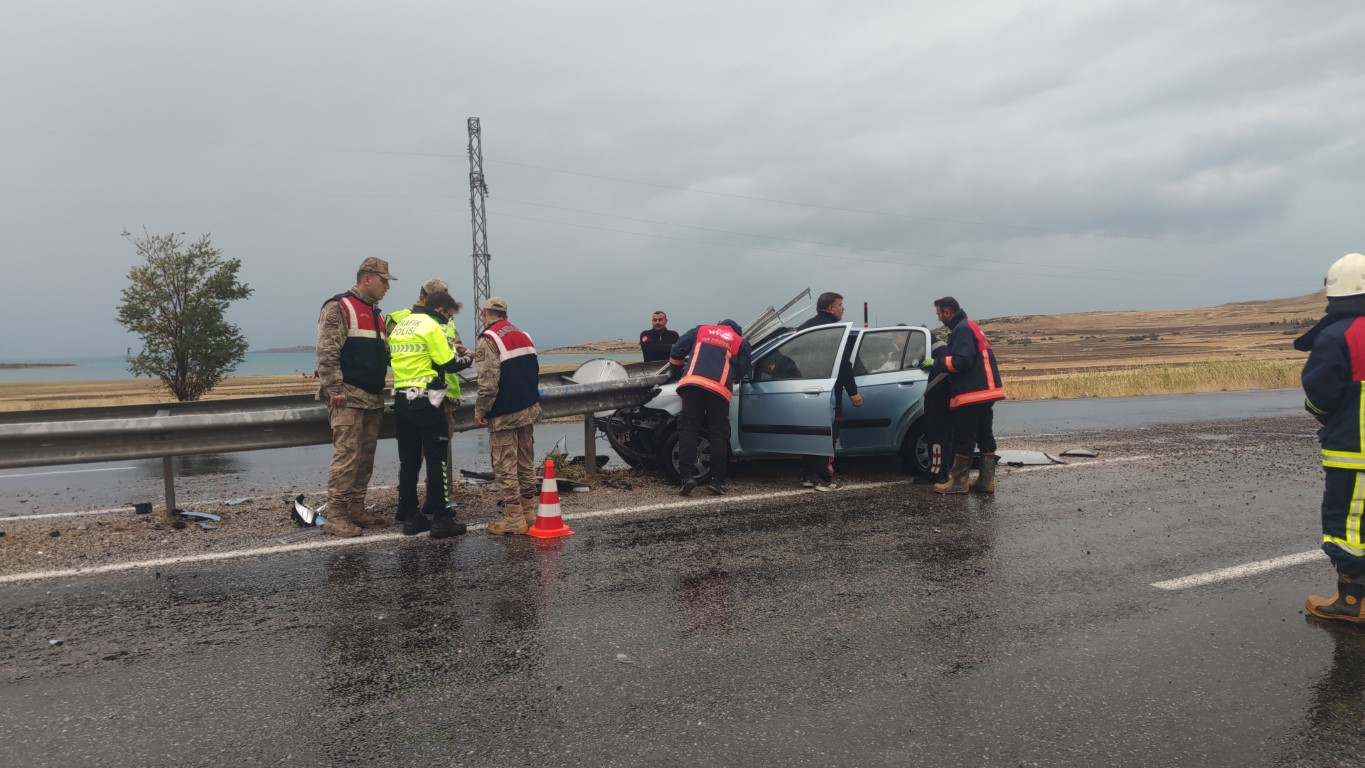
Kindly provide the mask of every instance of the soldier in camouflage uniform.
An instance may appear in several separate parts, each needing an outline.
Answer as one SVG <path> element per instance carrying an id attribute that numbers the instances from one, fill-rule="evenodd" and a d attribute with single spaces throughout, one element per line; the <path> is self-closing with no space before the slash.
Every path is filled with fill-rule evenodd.
<path id="1" fill-rule="evenodd" d="M 320 383 L 317 398 L 328 403 L 334 450 L 328 477 L 328 502 L 324 531 L 339 536 L 359 536 L 363 527 L 378 527 L 388 524 L 383 517 L 367 514 L 364 504 L 373 468 L 375 450 L 383 418 L 385 382 L 389 359 L 384 320 L 378 306 L 393 279 L 386 261 L 371 257 L 361 263 L 354 287 L 325 301 L 318 320 L 317 373 Z"/>
<path id="2" fill-rule="evenodd" d="M 474 358 L 477 368 L 478 393 L 475 408 L 476 423 L 487 426 L 495 481 L 504 510 L 504 518 L 489 525 L 488 532 L 495 535 L 524 533 L 534 522 L 539 508 L 535 502 L 538 486 L 534 463 L 533 425 L 540 420 L 537 356 L 531 338 L 507 321 L 507 303 L 501 297 L 490 297 L 481 310 L 481 320 L 487 325 L 477 342 Z"/>

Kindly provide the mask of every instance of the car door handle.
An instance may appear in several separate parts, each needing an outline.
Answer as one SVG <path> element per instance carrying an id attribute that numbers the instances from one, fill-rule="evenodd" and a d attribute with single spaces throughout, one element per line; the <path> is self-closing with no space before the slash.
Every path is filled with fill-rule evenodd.
<path id="1" fill-rule="evenodd" d="M 820 387 L 816 386 L 812 386 L 804 389 L 802 392 L 808 396 L 813 396 L 821 394 L 822 391 Z"/>

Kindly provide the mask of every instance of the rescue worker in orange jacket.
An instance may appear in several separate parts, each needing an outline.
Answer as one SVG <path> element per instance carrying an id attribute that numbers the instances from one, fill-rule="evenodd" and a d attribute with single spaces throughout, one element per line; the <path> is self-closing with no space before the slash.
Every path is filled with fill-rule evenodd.
<path id="1" fill-rule="evenodd" d="M 672 379 L 680 376 L 677 392 L 683 403 L 678 429 L 678 466 L 680 474 L 680 495 L 688 496 L 696 486 L 695 469 L 699 436 L 704 425 L 710 447 L 711 473 L 708 488 L 715 496 L 724 494 L 729 455 L 730 425 L 729 411 L 732 388 L 751 368 L 751 346 L 743 337 L 741 327 L 732 320 L 726 319 L 715 325 L 701 325 L 684 333 L 673 346 L 670 355 L 670 371 Z"/>
<path id="2" fill-rule="evenodd" d="M 1352 252 L 1333 264 L 1326 278 L 1327 315 L 1293 344 L 1297 350 L 1311 352 L 1301 374 L 1306 409 L 1324 426 L 1318 431 L 1326 482 L 1321 507 L 1324 550 L 1337 572 L 1337 592 L 1331 597 L 1309 596 L 1305 608 L 1319 618 L 1365 624 L 1365 542 L 1362 538 L 1361 506 L 1365 504 L 1365 414 L 1362 410 L 1365 391 L 1365 255 Z"/>
<path id="3" fill-rule="evenodd" d="M 945 297 L 934 302 L 938 319 L 950 329 L 946 351 L 926 362 L 925 370 L 932 375 L 945 371 L 950 374 L 951 396 L 949 404 L 951 414 L 953 462 L 946 481 L 932 486 L 937 493 L 965 495 L 969 490 L 984 493 L 994 493 L 998 458 L 993 430 L 993 403 L 1005 398 L 997 362 L 990 344 L 978 325 L 970 320 L 954 297 Z M 978 447 L 981 452 L 980 473 L 975 483 L 968 483 L 974 451 Z"/>

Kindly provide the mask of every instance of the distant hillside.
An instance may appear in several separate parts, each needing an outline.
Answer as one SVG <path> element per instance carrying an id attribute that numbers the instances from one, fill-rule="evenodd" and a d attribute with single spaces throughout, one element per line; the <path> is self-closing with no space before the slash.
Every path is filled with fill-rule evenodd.
<path id="1" fill-rule="evenodd" d="M 544 354 L 624 354 L 640 352 L 639 342 L 618 339 L 587 342 L 540 351 Z"/>
<path id="2" fill-rule="evenodd" d="M 1298 297 L 1224 304 L 1209 308 L 1147 311 L 1111 311 L 1062 314 L 1039 314 L 994 318 L 978 321 L 998 351 L 1002 365 L 1013 368 L 1112 364 L 1116 362 L 1191 360 L 1236 357 L 1252 359 L 1283 359 L 1302 355 L 1292 349 L 1292 341 L 1321 317 L 1327 302 L 1322 291 Z"/>
<path id="3" fill-rule="evenodd" d="M 298 346 L 269 348 L 258 350 L 252 350 L 253 352 L 272 353 L 292 353 L 315 352 L 315 346 L 311 345 L 302 345 Z"/>

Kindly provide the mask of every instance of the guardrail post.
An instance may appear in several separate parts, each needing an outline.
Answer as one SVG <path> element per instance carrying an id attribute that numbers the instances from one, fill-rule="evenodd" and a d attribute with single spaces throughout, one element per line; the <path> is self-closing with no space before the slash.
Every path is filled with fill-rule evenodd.
<path id="1" fill-rule="evenodd" d="M 173 457 L 165 456 L 163 459 L 163 476 L 166 504 L 166 517 L 170 518 L 174 516 L 175 503 L 174 474 Z"/>
<path id="2" fill-rule="evenodd" d="M 584 425 L 584 464 L 585 472 L 589 475 L 594 475 L 598 472 L 596 457 L 596 447 L 595 442 L 596 430 L 593 412 L 583 415 Z"/>

